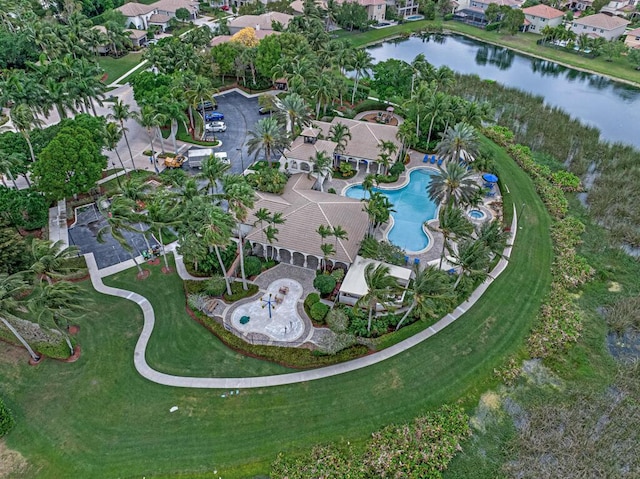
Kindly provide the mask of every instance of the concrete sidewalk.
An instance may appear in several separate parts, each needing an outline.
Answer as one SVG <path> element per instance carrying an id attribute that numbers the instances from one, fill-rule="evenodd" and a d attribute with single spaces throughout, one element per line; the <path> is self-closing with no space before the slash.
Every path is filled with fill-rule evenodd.
<path id="1" fill-rule="evenodd" d="M 502 258 L 482 285 L 475 290 L 468 300 L 463 303 L 432 326 L 409 338 L 393 346 L 376 353 L 350 361 L 318 369 L 272 376 L 237 378 L 215 378 L 175 376 L 159 372 L 150 367 L 146 361 L 146 349 L 155 324 L 154 309 L 147 299 L 136 293 L 106 286 L 102 281 L 102 275 L 98 268 L 92 253 L 85 255 L 93 286 L 99 292 L 133 301 L 142 309 L 144 320 L 143 328 L 134 350 L 134 366 L 143 377 L 158 384 L 177 387 L 212 389 L 254 388 L 276 386 L 303 382 L 325 378 L 354 371 L 383 361 L 407 350 L 431 337 L 458 319 L 477 302 L 492 282 L 506 269 L 517 230 L 517 213 L 514 205 L 514 216 L 511 228 L 513 234 Z"/>

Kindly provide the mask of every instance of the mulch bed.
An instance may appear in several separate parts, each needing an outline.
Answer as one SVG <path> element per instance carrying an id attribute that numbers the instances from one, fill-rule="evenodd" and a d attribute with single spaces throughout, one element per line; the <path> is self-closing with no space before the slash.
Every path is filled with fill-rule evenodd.
<path id="1" fill-rule="evenodd" d="M 137 273 L 136 278 L 138 280 L 144 280 L 148 278 L 150 276 L 151 272 L 150 270 L 144 270 L 141 272 Z"/>

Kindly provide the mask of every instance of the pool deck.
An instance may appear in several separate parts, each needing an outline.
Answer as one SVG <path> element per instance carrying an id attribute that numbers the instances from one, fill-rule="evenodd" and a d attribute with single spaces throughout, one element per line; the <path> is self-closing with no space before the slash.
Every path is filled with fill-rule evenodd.
<path id="1" fill-rule="evenodd" d="M 420 264 L 438 263 L 441 255 L 444 241 L 442 235 L 437 232 L 429 230 L 427 233 L 430 239 L 430 243 L 426 250 L 416 253 L 408 255 L 407 265 L 413 265 L 416 259 L 419 260 Z M 410 161 L 406 166 L 405 172 L 401 173 L 397 182 L 379 186 L 381 189 L 401 187 L 409 181 L 409 175 L 412 170 L 416 168 L 426 168 L 437 172 L 437 165 L 423 162 L 424 154 L 413 150 L 409 150 Z M 356 184 L 362 183 L 366 175 L 365 169 L 361 167 L 357 174 L 348 180 L 336 179 L 334 178 L 325 185 L 325 189 L 334 188 L 337 192 L 341 192 L 347 187 Z M 485 213 L 494 217 L 501 215 L 501 207 L 502 199 L 500 195 L 499 190 L 495 188 L 496 193 L 494 197 L 484 197 L 484 203 L 477 207 Z M 381 240 L 384 238 L 385 232 L 392 226 L 389 224 L 383 228 L 376 231 L 376 239 Z M 434 228 L 438 228 L 438 218 L 429 221 L 429 225 Z M 479 172 L 474 177 L 480 185 L 484 182 Z M 474 225 L 479 225 L 485 220 L 477 220 L 469 218 Z"/>

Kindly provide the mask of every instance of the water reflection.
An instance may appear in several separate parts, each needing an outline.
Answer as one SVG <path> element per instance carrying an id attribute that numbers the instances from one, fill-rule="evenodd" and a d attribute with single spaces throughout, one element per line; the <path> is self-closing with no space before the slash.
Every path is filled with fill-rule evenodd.
<path id="1" fill-rule="evenodd" d="M 613 141 L 619 141 L 640 146 L 640 137 L 636 126 L 640 124 L 640 90 L 622 83 L 614 82 L 602 76 L 590 74 L 562 66 L 550 61 L 525 56 L 501 47 L 486 44 L 461 36 L 428 35 L 391 41 L 369 49 L 376 62 L 394 58 L 410 63 L 418 53 L 423 53 L 428 61 L 437 67 L 445 65 L 459 73 L 472 74 L 535 94 L 543 96 L 548 105 L 561 108 L 572 116 L 601 130 L 603 138 Z"/>

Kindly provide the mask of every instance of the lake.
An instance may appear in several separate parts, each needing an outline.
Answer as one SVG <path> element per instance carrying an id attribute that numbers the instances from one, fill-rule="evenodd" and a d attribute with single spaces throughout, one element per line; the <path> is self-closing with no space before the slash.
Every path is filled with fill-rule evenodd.
<path id="1" fill-rule="evenodd" d="M 423 53 L 428 61 L 436 67 L 445 65 L 458 73 L 467 74 L 476 74 L 484 79 L 494 80 L 506 86 L 518 88 L 524 91 L 544 97 L 547 104 L 559 107 L 572 116 L 589 125 L 597 127 L 601 132 L 601 138 L 614 142 L 618 141 L 640 147 L 640 89 L 596 75 L 565 67 L 549 61 L 537 59 L 516 53 L 511 50 L 476 41 L 459 35 L 431 35 L 387 42 L 367 48 L 376 62 L 392 59 L 403 60 L 410 63 L 419 53 Z"/>

